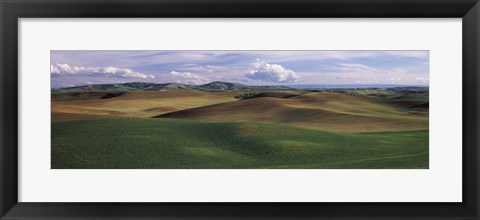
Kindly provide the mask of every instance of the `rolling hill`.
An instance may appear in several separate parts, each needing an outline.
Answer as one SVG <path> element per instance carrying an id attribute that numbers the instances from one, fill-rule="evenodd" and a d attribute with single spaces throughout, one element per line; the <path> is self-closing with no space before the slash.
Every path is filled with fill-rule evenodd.
<path id="1" fill-rule="evenodd" d="M 392 131 L 428 129 L 428 95 L 426 100 L 421 96 L 400 95 L 390 94 L 387 98 L 367 95 L 352 95 L 344 93 L 322 92 L 313 92 L 298 90 L 281 90 L 283 91 L 249 92 L 238 92 L 234 91 L 222 92 L 180 91 L 142 91 L 120 92 L 102 91 L 59 93 L 52 94 L 52 122 L 106 118 L 115 118 L 124 117 L 193 119 L 214 122 L 266 122 L 283 123 L 306 128 L 329 131 L 354 132 Z"/>
<path id="2" fill-rule="evenodd" d="M 176 84 L 163 85 L 169 89 L 162 89 L 154 84 L 133 84 L 123 85 L 132 90 L 122 91 L 106 86 L 92 90 L 51 93 L 52 127 L 51 169 L 58 169 L 179 169 L 186 168 L 199 169 L 206 168 L 210 169 L 287 168 L 291 169 L 368 168 L 429 168 L 429 153 L 429 108 L 428 89 L 406 88 L 382 89 L 290 90 L 261 90 L 243 91 L 241 85 L 220 83 L 202 85 L 205 90 L 191 89 L 188 85 Z"/>
<path id="3" fill-rule="evenodd" d="M 268 97 L 259 95 L 253 96 L 249 98 L 234 102 L 228 102 L 177 111 L 163 114 L 155 116 L 154 118 L 166 118 L 189 119 L 201 120 L 215 122 L 265 122 L 284 123 L 301 127 L 332 131 L 361 132 L 406 130 L 419 130 L 428 129 L 428 111 L 415 111 L 407 107 L 394 105 L 384 100 L 363 96 L 354 96 L 343 94 L 310 92 L 305 94 L 299 94 L 295 95 L 287 94 L 283 98 L 276 95 Z"/>
<path id="4" fill-rule="evenodd" d="M 98 84 L 70 87 L 52 89 L 51 92 L 54 93 L 76 92 L 91 91 L 114 91 L 118 92 L 135 91 L 212 91 L 210 92 L 219 91 L 256 91 L 279 90 L 296 90 L 285 86 L 250 86 L 237 83 L 222 82 L 218 81 L 215 81 L 210 83 L 202 85 L 191 85 L 176 83 L 167 83 L 163 84 L 140 82 L 135 82 L 119 84 Z"/>
<path id="5" fill-rule="evenodd" d="M 210 92 L 188 91 L 143 91 L 121 92 L 82 92 L 60 93 L 52 94 L 52 122 L 64 121 L 119 117 L 151 117 L 160 114 L 208 105 L 234 101 L 238 100 L 234 96 L 238 95 L 238 92 Z"/>

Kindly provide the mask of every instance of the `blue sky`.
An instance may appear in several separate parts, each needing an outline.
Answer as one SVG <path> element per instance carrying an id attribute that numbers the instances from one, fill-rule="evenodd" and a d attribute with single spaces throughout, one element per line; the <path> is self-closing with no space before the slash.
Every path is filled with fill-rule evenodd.
<path id="1" fill-rule="evenodd" d="M 203 84 L 215 81 L 235 82 L 250 85 L 286 85 L 319 84 L 339 85 L 346 84 L 363 84 L 429 85 L 429 51 L 423 51 L 105 51 L 79 50 L 65 51 L 51 51 L 51 88 L 65 87 L 92 84 L 139 82 Z"/>

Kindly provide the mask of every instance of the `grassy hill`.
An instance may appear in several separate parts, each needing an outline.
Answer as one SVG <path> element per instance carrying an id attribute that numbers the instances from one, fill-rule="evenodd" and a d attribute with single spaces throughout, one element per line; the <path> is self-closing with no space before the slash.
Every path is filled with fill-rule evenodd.
<path id="1" fill-rule="evenodd" d="M 237 83 L 233 83 L 216 81 L 207 84 L 201 85 L 191 85 L 176 83 L 171 83 L 159 84 L 155 83 L 135 82 L 119 84 L 99 84 L 69 87 L 52 89 L 51 92 L 54 93 L 80 92 L 89 91 L 110 91 L 117 92 L 140 91 L 212 91 L 254 91 L 277 90 L 295 90 L 285 86 L 250 86 Z"/>
<path id="2" fill-rule="evenodd" d="M 195 168 L 340 168 L 428 168 L 428 131 L 415 131 L 343 134 L 307 129 L 281 124 L 246 122 L 223 122 L 217 123 L 191 120 L 165 119 L 132 118 L 128 119 L 111 119 L 59 122 L 52 124 L 52 169 L 81 168 L 129 169 L 144 168 L 160 169 Z"/>

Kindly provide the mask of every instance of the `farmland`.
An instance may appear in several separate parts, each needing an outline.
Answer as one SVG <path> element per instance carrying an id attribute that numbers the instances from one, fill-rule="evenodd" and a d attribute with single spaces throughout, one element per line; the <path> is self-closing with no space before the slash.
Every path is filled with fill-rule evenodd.
<path id="1" fill-rule="evenodd" d="M 286 87 L 255 87 L 219 82 L 201 86 L 193 86 L 178 84 L 160 85 L 156 84 L 100 85 L 52 90 L 52 169 L 205 169 L 227 168 L 232 169 L 269 168 L 318 169 L 429 168 L 428 128 L 428 88 L 385 88 L 296 90 Z"/>

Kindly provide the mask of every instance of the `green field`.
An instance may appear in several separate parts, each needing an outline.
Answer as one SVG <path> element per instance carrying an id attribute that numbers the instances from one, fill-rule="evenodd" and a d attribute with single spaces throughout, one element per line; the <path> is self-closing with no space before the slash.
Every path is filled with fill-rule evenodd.
<path id="1" fill-rule="evenodd" d="M 137 83 L 93 85 L 52 90 L 52 130 L 51 169 L 212 169 L 261 169 L 265 168 L 304 169 L 424 169 L 429 167 L 429 89 L 422 87 L 414 87 L 302 90 L 279 86 L 249 86 L 224 82 L 214 82 L 202 85 Z"/>
<path id="2" fill-rule="evenodd" d="M 392 168 L 428 168 L 429 161 L 428 130 L 418 130 L 386 132 L 352 133 L 330 132 L 298 127 L 284 124 L 261 122 L 212 122 L 183 119 L 155 118 L 115 118 L 107 119 L 70 121 L 52 123 L 52 144 L 51 161 L 52 169 L 72 169 L 79 168 L 90 169 L 124 169 L 151 168 L 155 169 L 202 168 L 335 168 L 361 169 Z"/>

